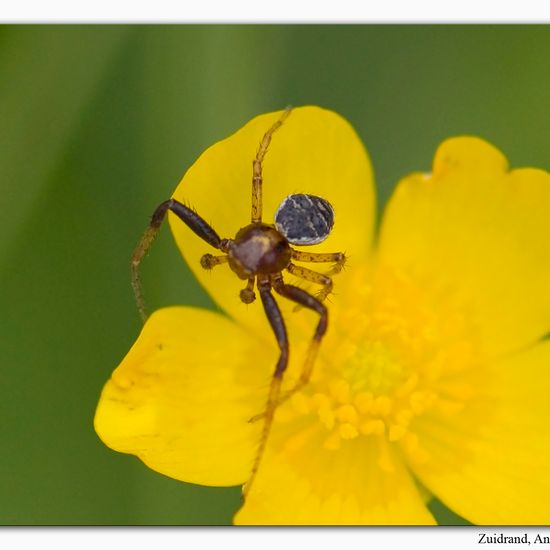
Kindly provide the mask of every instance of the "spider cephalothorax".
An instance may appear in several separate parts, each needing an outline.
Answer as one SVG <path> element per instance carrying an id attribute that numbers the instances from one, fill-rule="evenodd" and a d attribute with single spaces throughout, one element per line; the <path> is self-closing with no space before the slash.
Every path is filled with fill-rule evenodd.
<path id="1" fill-rule="evenodd" d="M 264 419 L 264 427 L 256 458 L 244 492 L 249 490 L 260 464 L 276 409 L 279 404 L 308 383 L 321 340 L 327 329 L 328 313 L 323 301 L 332 291 L 331 276 L 340 272 L 345 262 L 345 256 L 342 252 L 330 253 L 307 252 L 295 250 L 291 245 L 313 245 L 321 242 L 329 236 L 334 224 L 334 211 L 329 202 L 318 196 L 306 194 L 292 194 L 284 198 L 276 212 L 273 225 L 262 222 L 262 163 L 274 133 L 292 112 L 288 107 L 263 137 L 253 162 L 251 222 L 239 230 L 234 238 L 220 238 L 214 229 L 193 210 L 172 198 L 160 204 L 154 212 L 150 223 L 132 256 L 132 282 L 139 310 L 145 321 L 146 317 L 139 275 L 139 266 L 156 235 L 169 209 L 197 235 L 223 254 L 220 255 L 204 254 L 200 263 L 206 270 L 226 262 L 239 278 L 247 281 L 246 287 L 240 291 L 240 299 L 246 304 L 252 303 L 256 297 L 254 289 L 258 290 L 265 312 L 276 338 L 280 353 L 270 387 L 265 410 L 250 421 Z M 297 383 L 287 393 L 281 393 L 282 378 L 288 363 L 289 349 L 286 325 L 271 290 L 299 305 L 313 310 L 319 314 L 319 320 L 306 356 L 302 373 Z M 285 283 L 283 276 L 284 270 L 304 280 L 321 285 L 321 291 L 315 296 L 296 286 Z M 294 264 L 296 262 L 333 263 L 332 268 L 325 274 Z"/>

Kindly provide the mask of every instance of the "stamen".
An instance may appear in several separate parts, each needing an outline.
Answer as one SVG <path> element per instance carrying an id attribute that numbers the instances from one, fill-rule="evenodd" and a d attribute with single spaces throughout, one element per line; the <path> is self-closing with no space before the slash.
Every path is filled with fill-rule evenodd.
<path id="1" fill-rule="evenodd" d="M 352 439 L 356 438 L 359 434 L 358 430 L 353 424 L 349 423 L 342 423 L 339 427 L 339 434 L 342 439 Z"/>
<path id="2" fill-rule="evenodd" d="M 337 348 L 323 360 L 332 362 L 318 365 L 314 381 L 293 396 L 290 408 L 294 416 L 308 416 L 323 436 L 322 448 L 328 452 L 335 452 L 347 445 L 356 445 L 360 439 L 377 448 L 377 465 L 387 473 L 395 470 L 393 454 L 396 447 L 413 463 L 418 464 L 430 459 L 414 420 L 429 411 L 433 414 L 452 415 L 460 412 L 476 392 L 470 379 L 458 376 L 476 353 L 476 348 L 463 314 L 457 310 L 451 298 L 441 312 L 435 311 L 405 274 L 389 272 L 365 290 L 363 281 L 357 291 L 356 309 L 347 309 L 331 319 Z M 295 435 L 288 442 L 289 447 L 296 448 L 306 440 Z"/>
<path id="3" fill-rule="evenodd" d="M 324 426 L 330 431 L 335 425 L 335 416 L 333 410 L 328 405 L 321 407 L 318 411 L 319 419 Z"/>
<path id="4" fill-rule="evenodd" d="M 392 409 L 392 400 L 388 396 L 384 395 L 376 398 L 373 403 L 371 411 L 373 415 L 387 416 Z"/>
<path id="5" fill-rule="evenodd" d="M 385 431 L 386 427 L 385 423 L 381 420 L 377 419 L 370 419 L 365 421 L 360 424 L 360 431 L 365 435 L 383 435 Z"/>
<path id="6" fill-rule="evenodd" d="M 362 414 L 366 414 L 371 411 L 374 399 L 372 393 L 363 391 L 356 394 L 354 398 L 354 402 L 358 410 Z"/>
<path id="7" fill-rule="evenodd" d="M 353 405 L 347 404 L 340 407 L 336 412 L 336 418 L 341 422 L 347 422 L 352 424 L 356 424 L 358 419 L 358 415 L 357 411 Z"/>
<path id="8" fill-rule="evenodd" d="M 389 427 L 388 436 L 388 440 L 394 442 L 392 441 L 397 441 L 403 437 L 407 432 L 407 428 L 403 425 L 399 424 L 394 424 L 396 425 L 392 425 Z"/>
<path id="9" fill-rule="evenodd" d="M 317 393 L 312 396 L 311 400 L 312 402 L 312 406 L 317 409 L 319 409 L 322 407 L 326 407 L 330 405 L 330 399 L 323 393 Z"/>

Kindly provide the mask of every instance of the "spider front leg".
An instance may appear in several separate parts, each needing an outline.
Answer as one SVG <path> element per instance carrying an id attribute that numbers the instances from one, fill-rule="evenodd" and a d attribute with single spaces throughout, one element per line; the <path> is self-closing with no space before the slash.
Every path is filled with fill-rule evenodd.
<path id="1" fill-rule="evenodd" d="M 262 221 L 262 207 L 263 201 L 262 197 L 263 171 L 262 164 L 273 135 L 275 131 L 281 127 L 287 117 L 290 115 L 291 107 L 287 107 L 282 113 L 280 117 L 264 135 L 261 142 L 253 163 L 252 198 L 251 223 L 258 223 Z"/>
<path id="2" fill-rule="evenodd" d="M 257 474 L 265 449 L 273 421 L 275 411 L 279 402 L 280 391 L 283 375 L 288 365 L 289 349 L 288 337 L 285 325 L 280 309 L 271 292 L 271 285 L 268 278 L 259 278 L 258 283 L 258 287 L 264 310 L 274 333 L 276 338 L 280 353 L 271 382 L 265 412 L 258 416 L 264 419 L 264 425 L 258 449 L 249 479 L 243 488 L 243 495 L 247 495 Z"/>
<path id="3" fill-rule="evenodd" d="M 328 324 L 328 311 L 325 305 L 321 301 L 304 290 L 296 286 L 285 284 L 281 276 L 273 281 L 273 285 L 276 292 L 301 306 L 308 308 L 318 313 L 320 317 L 311 342 L 309 346 L 300 377 L 294 386 L 284 393 L 277 403 L 278 405 L 285 401 L 294 394 L 302 389 L 309 382 L 318 352 L 322 338 L 326 332 Z"/>
<path id="4" fill-rule="evenodd" d="M 303 388 L 309 382 L 322 338 L 326 332 L 328 324 L 328 311 L 325 305 L 316 298 L 301 288 L 291 285 L 285 284 L 281 276 L 273 276 L 273 286 L 276 292 L 299 305 L 316 311 L 320 317 L 311 342 L 309 346 L 300 377 L 296 384 L 282 395 L 275 404 L 275 407 L 279 406 L 294 394 Z M 250 422 L 255 422 L 265 417 L 267 412 L 251 417 Z"/>
<path id="5" fill-rule="evenodd" d="M 138 309 L 144 322 L 147 318 L 143 297 L 139 269 L 141 262 L 158 234 L 160 227 L 166 216 L 167 211 L 170 210 L 182 220 L 194 233 L 213 247 L 223 251 L 225 241 L 221 239 L 213 228 L 195 212 L 186 206 L 174 199 L 170 199 L 160 204 L 153 213 L 150 223 L 143 235 L 134 251 L 131 262 L 132 280 L 132 284 Z"/>

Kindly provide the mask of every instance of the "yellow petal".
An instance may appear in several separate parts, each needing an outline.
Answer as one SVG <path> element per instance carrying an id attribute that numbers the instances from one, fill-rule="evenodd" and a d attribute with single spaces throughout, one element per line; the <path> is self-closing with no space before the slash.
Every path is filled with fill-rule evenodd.
<path id="1" fill-rule="evenodd" d="M 505 157 L 489 143 L 475 137 L 461 137 L 445 140 L 436 153 L 432 174 L 414 174 L 401 181 L 387 208 L 382 225 L 379 251 L 381 262 L 412 274 L 420 285 L 431 285 L 434 295 L 452 295 L 463 310 L 479 328 L 479 338 L 490 355 L 518 349 L 536 341 L 550 330 L 550 215 L 550 174 L 541 170 L 525 168 L 508 172 Z"/>
<path id="2" fill-rule="evenodd" d="M 291 193 L 306 193 L 321 196 L 331 203 L 335 211 L 335 227 L 328 239 L 322 243 L 306 248 L 311 251 L 326 252 L 346 251 L 354 263 L 362 261 L 368 254 L 372 239 L 375 205 L 371 168 L 365 149 L 350 124 L 336 113 L 316 107 L 308 106 L 294 109 L 283 125 L 274 135 L 264 161 L 264 197 L 263 222 L 273 223 L 275 211 L 283 199 Z M 190 205 L 209 222 L 222 238 L 233 238 L 239 229 L 249 224 L 251 219 L 251 197 L 252 163 L 263 135 L 280 116 L 280 111 L 255 117 L 234 134 L 208 148 L 187 172 L 172 196 L 176 199 Z M 218 266 L 210 273 L 200 268 L 200 256 L 207 252 L 216 253 L 208 245 L 192 233 L 180 220 L 170 215 L 170 224 L 177 243 L 184 257 L 201 283 L 222 309 L 254 331 L 268 331 L 268 326 L 259 301 L 248 307 L 239 301 L 239 292 L 245 285 L 226 265 Z M 293 306 L 281 301 L 285 318 L 292 314 Z M 346 273 L 341 273 L 335 282 L 336 293 L 339 284 L 344 284 Z M 293 317 L 301 318 L 301 313 L 295 313 Z"/>
<path id="3" fill-rule="evenodd" d="M 431 525 L 435 521 L 426 507 L 422 496 L 407 469 L 393 449 L 384 444 L 383 450 L 373 438 L 366 441 L 344 441 L 337 450 L 328 450 L 322 445 L 327 433 L 317 433 L 301 445 L 295 444 L 277 449 L 277 429 L 275 429 L 272 443 L 261 466 L 260 472 L 243 506 L 234 519 L 236 524 L 263 525 Z"/>
<path id="4" fill-rule="evenodd" d="M 529 349 L 501 360 L 487 369 L 484 386 L 480 388 L 479 395 L 460 412 L 437 418 L 427 415 L 419 420 L 416 426 L 421 443 L 431 457 L 429 461 L 412 467 L 428 489 L 454 511 L 475 524 L 492 525 L 547 525 L 550 521 L 549 495 L 550 487 L 550 341 L 546 340 Z"/>
<path id="5" fill-rule="evenodd" d="M 105 386 L 95 415 L 95 429 L 104 443 L 115 450 L 136 455 L 153 470 L 183 481 L 206 485 L 235 485 L 246 482 L 259 438 L 260 423 L 250 424 L 247 420 L 264 409 L 266 392 L 275 358 L 268 357 L 267 347 L 248 337 L 246 332 L 227 318 L 209 311 L 190 308 L 175 307 L 158 310 L 150 317 L 137 341 Z"/>

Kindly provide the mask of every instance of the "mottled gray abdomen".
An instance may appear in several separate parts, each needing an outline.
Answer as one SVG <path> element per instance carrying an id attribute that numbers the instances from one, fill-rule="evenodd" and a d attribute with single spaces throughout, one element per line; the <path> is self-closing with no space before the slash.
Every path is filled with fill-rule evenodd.
<path id="1" fill-rule="evenodd" d="M 319 243 L 326 239 L 332 230 L 334 223 L 334 211 L 329 202 L 318 196 L 306 194 L 291 194 L 282 201 L 275 215 L 275 224 L 277 229 L 291 244 L 302 245 L 311 245 Z"/>

